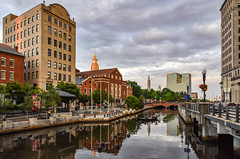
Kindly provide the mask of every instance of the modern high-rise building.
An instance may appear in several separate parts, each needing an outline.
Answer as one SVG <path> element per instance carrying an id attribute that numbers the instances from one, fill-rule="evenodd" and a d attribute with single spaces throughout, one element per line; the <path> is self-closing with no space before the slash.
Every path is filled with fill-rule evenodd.
<path id="1" fill-rule="evenodd" d="M 240 103 L 240 48 L 240 2 L 237 0 L 225 0 L 221 7 L 220 12 L 221 10 L 221 84 L 221 89 L 222 99 L 226 101 L 224 102 L 229 102 Z"/>
<path id="2" fill-rule="evenodd" d="M 187 73 L 180 74 L 178 73 L 168 73 L 167 76 L 167 88 L 175 92 L 187 92 L 185 93 L 190 94 L 191 92 L 191 74 Z"/>
<path id="3" fill-rule="evenodd" d="M 147 87 L 148 91 L 152 90 L 151 89 L 151 85 L 150 76 L 148 76 Z"/>
<path id="4" fill-rule="evenodd" d="M 18 47 L 18 51 L 22 53 L 25 57 L 24 64 L 24 81 L 37 86 L 45 90 L 49 84 L 57 85 L 57 83 L 62 81 L 71 83 L 75 83 L 75 65 L 76 27 L 76 23 L 70 16 L 68 12 L 64 7 L 60 5 L 55 3 L 48 6 L 47 7 L 44 2 L 18 16 L 11 14 L 8 15 L 3 18 L 3 43 L 8 45 L 14 48 L 15 46 Z"/>

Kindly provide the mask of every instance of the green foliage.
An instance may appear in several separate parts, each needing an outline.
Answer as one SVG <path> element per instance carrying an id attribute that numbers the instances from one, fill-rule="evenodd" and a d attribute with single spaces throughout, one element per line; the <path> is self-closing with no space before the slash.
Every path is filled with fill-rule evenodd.
<path id="1" fill-rule="evenodd" d="M 51 85 L 49 86 L 47 91 L 41 90 L 40 93 L 41 99 L 40 101 L 42 106 L 47 110 L 49 110 L 49 107 L 57 107 L 57 104 L 61 102 L 61 99 L 58 92 L 57 93 L 56 89 Z"/>
<path id="2" fill-rule="evenodd" d="M 137 120 L 136 119 L 132 119 L 128 121 L 125 123 L 126 129 L 127 127 L 128 132 L 133 133 L 135 133 L 137 129 Z"/>
<path id="3" fill-rule="evenodd" d="M 151 93 L 151 98 L 152 100 L 159 99 L 159 97 L 155 91 Z"/>
<path id="4" fill-rule="evenodd" d="M 138 82 L 132 81 L 127 81 L 127 83 L 129 86 L 130 84 L 133 89 L 133 95 L 137 97 L 138 99 L 141 94 L 142 94 L 141 87 L 136 83 Z"/>
<path id="5" fill-rule="evenodd" d="M 78 101 L 78 102 L 82 102 L 84 105 L 85 107 L 86 105 L 86 103 L 90 100 L 90 96 L 88 96 L 84 94 L 79 94 Z"/>
<path id="6" fill-rule="evenodd" d="M 108 96 L 107 92 L 102 90 L 100 92 L 100 89 L 97 90 L 95 90 L 92 95 L 93 97 L 94 103 L 99 104 L 100 104 L 100 94 L 101 92 L 102 100 L 102 104 L 103 102 L 108 100 Z"/>
<path id="7" fill-rule="evenodd" d="M 76 98 L 78 98 L 80 94 L 80 90 L 77 86 L 76 84 L 67 83 L 61 82 L 59 84 L 58 82 L 57 88 L 58 88 L 63 91 L 67 92 L 76 96 Z"/>
<path id="8" fill-rule="evenodd" d="M 144 99 L 144 96 L 142 95 L 140 95 L 139 100 L 139 109 L 140 109 L 144 108 L 144 101 L 143 103 Z"/>
<path id="9" fill-rule="evenodd" d="M 146 89 L 142 89 L 142 94 L 145 98 L 146 99 L 150 99 L 151 97 L 151 96 L 150 92 Z"/>
<path id="10" fill-rule="evenodd" d="M 137 109 L 139 109 L 139 105 L 140 105 L 138 98 L 136 96 L 132 95 L 133 96 L 128 96 L 126 99 L 125 103 L 127 104 L 128 108 Z"/>

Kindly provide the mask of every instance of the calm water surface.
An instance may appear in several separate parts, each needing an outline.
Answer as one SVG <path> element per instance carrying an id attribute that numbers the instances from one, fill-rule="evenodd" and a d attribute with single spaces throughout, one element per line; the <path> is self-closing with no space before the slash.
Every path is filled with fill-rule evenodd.
<path id="1" fill-rule="evenodd" d="M 5 136 L 0 136 L 0 159 L 81 159 L 87 158 L 106 159 L 158 159 L 173 159 L 216 158 L 218 149 L 216 145 L 204 145 L 195 139 L 191 132 L 191 128 L 186 127 L 178 116 L 177 111 L 170 111 L 166 110 L 162 111 L 158 110 L 150 110 L 140 114 L 140 117 L 148 116 L 157 113 L 161 116 L 158 121 L 144 123 L 139 121 L 134 117 L 130 117 L 119 120 L 109 124 L 84 124 L 72 125 L 23 133 Z M 126 135 L 130 133 L 130 137 Z"/>

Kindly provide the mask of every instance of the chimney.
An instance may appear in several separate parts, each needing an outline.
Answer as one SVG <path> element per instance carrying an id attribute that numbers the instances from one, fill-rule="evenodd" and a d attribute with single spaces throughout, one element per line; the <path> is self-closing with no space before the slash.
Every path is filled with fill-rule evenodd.
<path id="1" fill-rule="evenodd" d="M 18 51 L 18 46 L 15 46 L 14 49 L 16 51 Z"/>

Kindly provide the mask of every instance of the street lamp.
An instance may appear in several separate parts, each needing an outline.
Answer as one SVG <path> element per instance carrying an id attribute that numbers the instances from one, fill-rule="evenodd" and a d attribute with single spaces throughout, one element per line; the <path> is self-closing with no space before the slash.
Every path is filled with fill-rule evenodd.
<path id="1" fill-rule="evenodd" d="M 203 84 L 205 84 L 206 76 L 207 70 L 204 68 L 202 72 L 203 78 Z M 204 100 L 202 101 L 206 102 L 205 97 L 206 99 L 205 89 L 204 92 Z"/>

